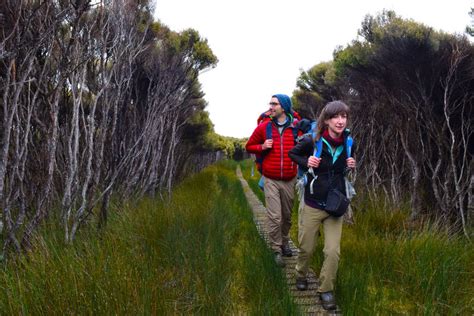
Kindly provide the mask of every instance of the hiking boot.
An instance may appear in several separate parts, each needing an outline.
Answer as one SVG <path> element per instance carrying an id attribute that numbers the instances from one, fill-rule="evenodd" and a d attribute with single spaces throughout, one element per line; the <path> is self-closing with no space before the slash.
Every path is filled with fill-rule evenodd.
<path id="1" fill-rule="evenodd" d="M 308 281 L 306 277 L 297 277 L 296 280 L 296 288 L 301 291 L 303 291 L 307 290 L 308 286 Z"/>
<path id="2" fill-rule="evenodd" d="M 274 259 L 276 264 L 280 267 L 285 267 L 286 265 L 282 258 L 282 257 L 281 253 L 277 252 L 275 252 L 274 255 Z"/>
<path id="3" fill-rule="evenodd" d="M 289 245 L 290 244 L 286 244 L 281 246 L 282 254 L 283 256 L 288 257 L 292 257 L 292 251 Z"/>
<path id="4" fill-rule="evenodd" d="M 332 291 L 327 292 L 319 293 L 320 301 L 321 299 L 322 307 L 326 310 L 335 310 L 336 308 L 336 303 L 334 295 Z"/>

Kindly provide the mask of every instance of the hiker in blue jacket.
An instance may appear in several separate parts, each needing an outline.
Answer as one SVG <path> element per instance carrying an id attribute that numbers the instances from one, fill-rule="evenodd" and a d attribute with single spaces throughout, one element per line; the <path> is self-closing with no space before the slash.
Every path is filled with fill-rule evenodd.
<path id="1" fill-rule="evenodd" d="M 349 203 L 346 197 L 345 175 L 347 170 L 355 168 L 356 160 L 350 156 L 352 141 L 349 130 L 346 129 L 349 115 L 349 108 L 343 101 L 334 101 L 326 104 L 319 117 L 315 136 L 309 135 L 299 142 L 289 153 L 290 158 L 307 171 L 304 192 L 304 207 L 301 212 L 299 220 L 299 253 L 296 266 L 296 287 L 300 290 L 306 290 L 308 286 L 307 276 L 310 260 L 314 252 L 320 225 L 324 225 L 324 260 L 319 277 L 320 281 L 318 290 L 324 309 L 331 310 L 336 308 L 334 293 L 334 286 L 337 272 L 340 253 L 340 243 L 342 231 L 343 215 Z"/>

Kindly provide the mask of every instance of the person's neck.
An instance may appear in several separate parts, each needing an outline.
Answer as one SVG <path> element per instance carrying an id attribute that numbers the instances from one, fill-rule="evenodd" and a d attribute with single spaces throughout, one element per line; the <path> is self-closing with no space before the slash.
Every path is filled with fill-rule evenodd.
<path id="1" fill-rule="evenodd" d="M 330 129 L 328 129 L 329 136 L 333 138 L 333 139 L 340 138 L 342 134 L 343 133 L 336 134 L 338 133 L 336 133 Z"/>
<path id="2" fill-rule="evenodd" d="M 284 113 L 282 113 L 277 119 L 278 123 L 282 124 L 286 122 L 287 118 L 286 114 Z"/>

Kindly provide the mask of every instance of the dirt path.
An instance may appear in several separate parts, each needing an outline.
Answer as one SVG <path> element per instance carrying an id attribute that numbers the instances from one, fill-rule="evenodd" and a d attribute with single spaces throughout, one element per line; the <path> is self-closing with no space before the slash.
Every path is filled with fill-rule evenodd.
<path id="1" fill-rule="evenodd" d="M 293 257 L 283 257 L 286 264 L 286 268 L 283 268 L 286 275 L 288 286 L 295 301 L 303 312 L 309 315 L 342 315 L 342 313 L 339 309 L 333 312 L 328 312 L 323 309 L 316 291 L 318 284 L 318 280 L 315 274 L 312 270 L 310 271 L 309 284 L 308 290 L 304 291 L 297 290 L 295 284 L 295 272 L 296 258 L 298 251 L 292 240 L 290 240 L 290 246 L 293 252 Z M 267 234 L 264 228 L 265 208 L 258 198 L 253 192 L 246 181 L 243 177 L 239 166 L 237 169 L 237 175 L 240 180 L 249 204 L 254 214 L 254 220 L 258 230 L 261 235 L 268 244 Z"/>

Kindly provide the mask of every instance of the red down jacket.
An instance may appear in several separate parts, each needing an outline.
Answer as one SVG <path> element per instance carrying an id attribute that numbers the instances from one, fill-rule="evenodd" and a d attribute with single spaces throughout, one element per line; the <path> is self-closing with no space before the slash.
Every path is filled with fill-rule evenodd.
<path id="1" fill-rule="evenodd" d="M 293 132 L 294 124 L 292 124 L 284 129 L 282 135 L 280 135 L 278 129 L 272 121 L 270 121 L 258 125 L 250 137 L 246 145 L 246 149 L 249 153 L 260 154 L 264 154 L 262 169 L 263 176 L 276 180 L 281 180 L 288 181 L 295 177 L 297 173 L 297 165 L 289 158 L 288 153 L 295 145 L 295 141 Z M 272 131 L 273 147 L 265 151 L 262 150 L 262 146 L 266 138 L 266 128 L 267 124 L 272 124 Z"/>

